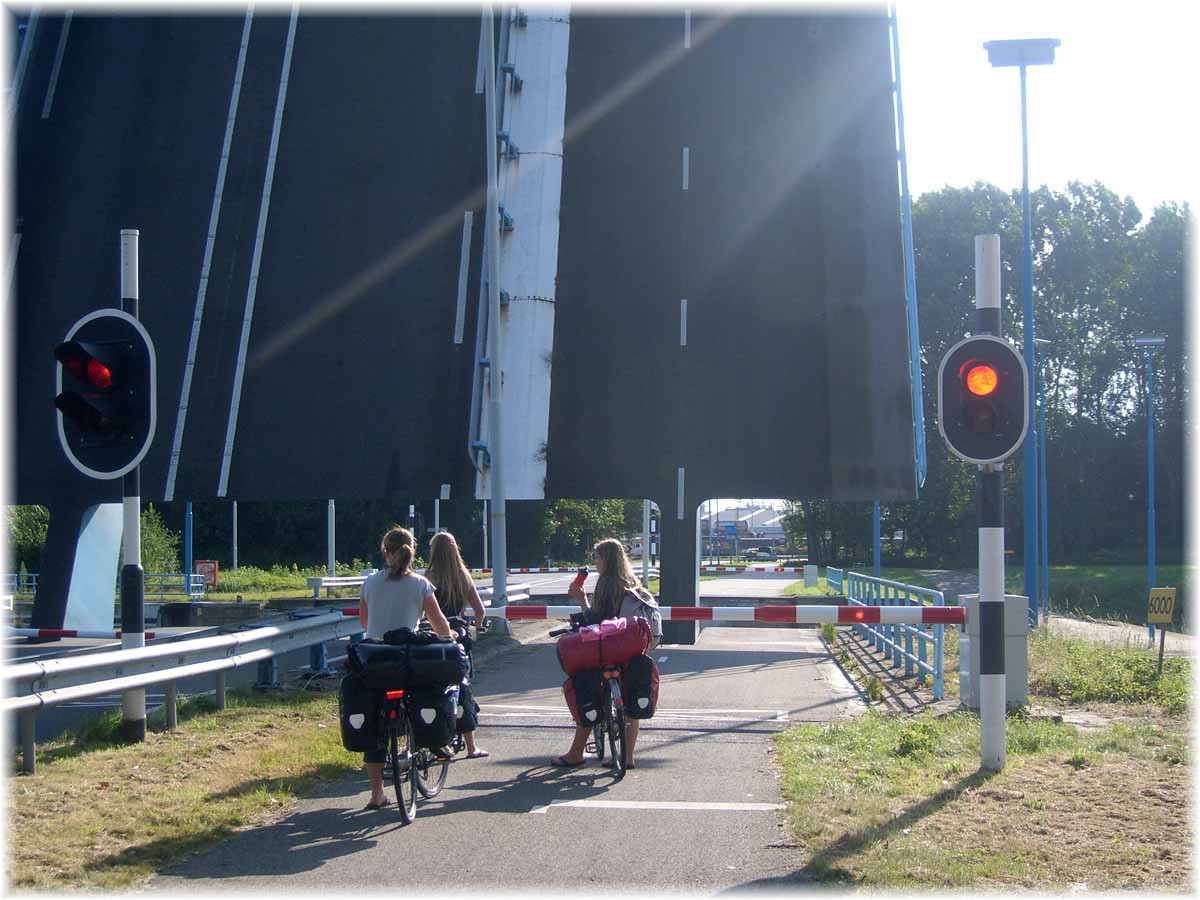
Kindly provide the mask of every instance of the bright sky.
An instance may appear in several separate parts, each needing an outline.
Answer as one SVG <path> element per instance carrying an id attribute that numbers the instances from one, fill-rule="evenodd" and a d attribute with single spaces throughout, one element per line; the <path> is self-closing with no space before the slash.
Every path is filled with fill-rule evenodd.
<path id="1" fill-rule="evenodd" d="M 1027 68 L 1028 122 L 1031 190 L 1044 184 L 1060 190 L 1069 180 L 1100 181 L 1120 195 L 1132 195 L 1145 217 L 1162 201 L 1197 200 L 1197 158 L 1194 134 L 1200 87 L 1195 51 L 1199 18 L 1195 3 L 1164 0 L 1128 0 L 1122 3 L 1069 0 L 959 0 L 900 0 L 898 7 L 902 84 L 910 189 L 914 196 L 946 186 L 966 187 L 981 179 L 1012 190 L 1021 186 L 1020 79 L 1018 68 L 992 68 L 982 45 L 987 40 L 1022 38 L 1059 38 L 1054 65 Z"/>

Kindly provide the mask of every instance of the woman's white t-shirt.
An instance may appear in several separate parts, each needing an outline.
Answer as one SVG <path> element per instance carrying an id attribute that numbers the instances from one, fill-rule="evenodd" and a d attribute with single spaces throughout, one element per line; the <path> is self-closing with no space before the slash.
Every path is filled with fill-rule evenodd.
<path id="1" fill-rule="evenodd" d="M 398 578 L 389 578 L 386 570 L 381 570 L 368 577 L 362 586 L 360 596 L 367 609 L 367 625 L 365 637 L 369 639 L 381 639 L 386 632 L 396 628 L 405 627 L 416 630 L 422 615 L 425 598 L 435 596 L 434 586 L 423 576 L 414 573 Z"/>

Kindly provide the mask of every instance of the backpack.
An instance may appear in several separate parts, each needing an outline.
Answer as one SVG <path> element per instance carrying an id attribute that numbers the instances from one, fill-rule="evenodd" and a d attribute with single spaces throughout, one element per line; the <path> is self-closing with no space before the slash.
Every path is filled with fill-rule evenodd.
<path id="1" fill-rule="evenodd" d="M 662 615 L 657 601 L 649 591 L 643 588 L 627 589 L 621 603 L 620 616 L 637 616 L 647 620 L 655 645 L 661 641 L 663 632 L 662 625 Z"/>

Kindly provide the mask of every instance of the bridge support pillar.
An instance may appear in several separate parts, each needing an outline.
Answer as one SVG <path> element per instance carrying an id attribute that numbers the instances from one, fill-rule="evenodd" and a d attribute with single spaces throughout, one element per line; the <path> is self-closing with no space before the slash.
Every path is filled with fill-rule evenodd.
<path id="1" fill-rule="evenodd" d="M 661 509 L 660 600 L 660 605 L 681 606 L 697 606 L 699 578 L 698 535 L 698 504 L 684 497 L 683 518 L 679 518 L 676 503 L 660 504 Z M 695 644 L 698 635 L 699 623 L 684 621 L 664 621 L 663 626 L 663 639 L 664 643 Z"/>

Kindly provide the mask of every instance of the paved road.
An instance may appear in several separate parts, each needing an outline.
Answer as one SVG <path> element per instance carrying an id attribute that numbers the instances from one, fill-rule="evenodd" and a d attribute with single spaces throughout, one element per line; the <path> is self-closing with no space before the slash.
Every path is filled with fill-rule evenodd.
<path id="1" fill-rule="evenodd" d="M 792 852 L 773 846 L 784 839 L 771 736 L 794 722 L 823 722 L 858 714 L 862 702 L 829 658 L 813 628 L 743 629 L 706 627 L 695 646 L 666 645 L 655 650 L 663 677 L 658 715 L 643 728 L 635 770 L 615 784 L 605 768 L 592 764 L 571 771 L 548 768 L 549 757 L 566 749 L 572 730 L 561 692 L 563 677 L 549 639 L 534 640 L 481 665 L 477 685 L 484 715 L 479 742 L 493 753 L 489 760 L 455 762 L 443 794 L 422 803 L 415 824 L 402 828 L 395 810 L 361 812 L 369 794 L 361 772 L 325 787 L 276 822 L 240 833 L 212 850 L 174 866 L 147 884 L 146 893 L 197 891 L 208 893 L 345 891 L 399 888 L 420 892 L 455 890 L 622 888 L 640 892 L 715 891 L 769 878 L 786 878 L 803 864 Z M 402 863 L 433 858 L 427 848 L 455 848 L 446 865 Z M 609 842 L 580 836 L 641 834 L 644 851 L 626 839 Z"/>

